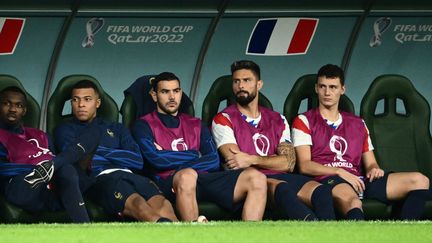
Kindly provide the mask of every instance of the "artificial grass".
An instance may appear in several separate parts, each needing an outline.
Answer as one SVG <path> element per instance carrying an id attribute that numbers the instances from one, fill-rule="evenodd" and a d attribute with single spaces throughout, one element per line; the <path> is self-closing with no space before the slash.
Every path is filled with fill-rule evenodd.
<path id="1" fill-rule="evenodd" d="M 25 225 L 21 224 L 5 225 L 0 225 L 0 243 L 43 242 L 48 243 L 89 242 L 189 242 L 215 242 L 219 243 L 236 242 L 348 242 L 414 242 L 432 242 L 432 221 L 417 221 L 413 222 L 393 221 L 376 221 L 354 222 L 345 221 L 333 222 L 304 222 L 282 221 L 244 222 L 213 221 L 207 224 L 185 223 L 167 223 L 163 224 L 147 223 L 96 223 L 83 225 L 71 224 L 33 224 Z"/>

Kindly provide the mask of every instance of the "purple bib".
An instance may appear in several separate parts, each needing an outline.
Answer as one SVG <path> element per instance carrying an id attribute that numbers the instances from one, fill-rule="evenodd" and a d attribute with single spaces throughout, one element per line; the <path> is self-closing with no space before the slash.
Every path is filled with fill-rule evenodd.
<path id="1" fill-rule="evenodd" d="M 221 112 L 228 114 L 232 124 L 235 137 L 240 150 L 243 152 L 254 155 L 265 156 L 269 156 L 277 154 L 277 149 L 283 132 L 285 128 L 285 124 L 280 114 L 262 106 L 258 107 L 261 113 L 261 120 L 256 128 L 245 121 L 242 117 L 240 112 L 235 105 L 231 105 Z M 266 169 L 258 169 L 263 173 L 267 175 L 284 173 L 283 172 Z"/>
<path id="2" fill-rule="evenodd" d="M 179 116 L 180 123 L 178 128 L 168 128 L 162 123 L 157 114 L 155 111 L 140 118 L 148 123 L 153 133 L 155 141 L 158 144 L 165 150 L 179 151 L 190 150 L 199 150 L 200 145 L 201 127 L 201 121 L 197 118 L 190 116 L 186 114 L 180 113 Z"/>
<path id="3" fill-rule="evenodd" d="M 201 126 L 201 120 L 183 113 L 178 114 L 180 120 L 178 128 L 167 128 L 161 121 L 158 116 L 156 111 L 155 111 L 140 118 L 148 123 L 150 128 L 153 133 L 155 142 L 162 147 L 163 150 L 180 151 L 190 150 L 194 150 L 199 151 L 200 146 Z M 161 178 L 165 179 L 175 171 L 173 169 L 168 171 L 162 171 L 157 173 Z"/>
<path id="4" fill-rule="evenodd" d="M 364 126 L 363 121 L 358 117 L 346 112 L 340 112 L 342 118 L 342 122 L 337 129 L 331 128 L 322 117 L 318 108 L 309 111 L 304 114 L 308 120 L 311 134 L 312 141 L 311 154 L 312 160 L 323 165 L 333 167 L 342 168 L 355 175 L 360 176 L 362 172 L 361 169 L 361 157 L 363 149 L 363 143 L 365 139 Z M 324 177 L 320 177 L 316 179 L 321 179 Z"/>
<path id="5" fill-rule="evenodd" d="M 24 133 L 22 134 L 14 134 L 0 128 L 0 141 L 8 152 L 8 160 L 13 163 L 22 164 L 32 164 L 34 165 L 42 161 L 47 160 L 51 160 L 54 156 L 48 148 L 48 139 L 46 135 L 43 131 L 33 128 L 23 127 Z"/>

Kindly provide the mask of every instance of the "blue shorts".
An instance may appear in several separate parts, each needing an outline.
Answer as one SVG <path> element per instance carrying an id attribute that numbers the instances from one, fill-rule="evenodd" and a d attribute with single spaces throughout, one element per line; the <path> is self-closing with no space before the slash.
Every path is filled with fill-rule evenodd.
<path id="1" fill-rule="evenodd" d="M 363 196 L 366 199 L 373 199 L 377 200 L 386 204 L 389 204 L 389 200 L 387 199 L 387 195 L 386 188 L 389 174 L 393 173 L 391 172 L 385 172 L 383 177 L 376 179 L 371 182 L 367 179 L 364 180 L 365 186 L 365 190 Z M 325 178 L 320 181 L 323 184 L 328 185 L 333 188 L 337 185 L 342 183 L 346 183 L 350 185 L 351 186 L 347 181 L 338 176 L 330 176 Z"/>
<path id="2" fill-rule="evenodd" d="M 312 177 L 311 179 L 310 177 L 298 174 L 286 173 L 281 173 L 283 174 L 267 175 L 267 178 L 277 179 L 278 180 L 285 181 L 291 189 L 292 189 L 297 193 L 307 182 L 312 181 Z"/>
<path id="3" fill-rule="evenodd" d="M 2 186 L 2 192 L 6 200 L 11 203 L 23 209 L 31 212 L 52 211 L 56 211 L 65 210 L 58 196 L 55 191 L 48 189 L 48 184 L 42 184 L 35 188 L 31 188 L 31 187 L 28 183 L 24 181 L 25 174 L 12 177 L 8 180 L 3 181 Z"/>
<path id="4" fill-rule="evenodd" d="M 234 192 L 235 187 L 239 176 L 243 170 L 231 170 L 227 171 L 221 171 L 209 173 L 198 174 L 197 185 L 196 193 L 197 201 L 200 202 L 206 201 L 215 203 L 222 208 L 229 211 L 234 212 L 238 211 L 243 205 L 243 201 L 239 202 L 233 202 Z M 173 186 L 173 180 L 174 174 L 165 180 L 159 180 L 158 184 L 161 189 L 168 200 L 175 204 L 175 195 L 172 188 Z"/>
<path id="5" fill-rule="evenodd" d="M 146 177 L 123 171 L 116 171 L 111 173 L 98 176 L 95 183 L 88 190 L 86 195 L 102 207 L 108 213 L 117 215 L 122 213 L 127 199 L 131 194 L 137 193 L 142 196 L 146 200 L 148 200 L 154 196 L 163 194 L 162 193 L 153 181 Z"/>

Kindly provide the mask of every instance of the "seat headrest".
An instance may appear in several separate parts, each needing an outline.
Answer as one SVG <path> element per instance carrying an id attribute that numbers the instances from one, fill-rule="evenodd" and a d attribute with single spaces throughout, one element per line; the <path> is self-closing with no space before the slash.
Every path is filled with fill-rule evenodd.
<path id="1" fill-rule="evenodd" d="M 361 114 L 375 114 L 378 103 L 382 100 L 384 100 L 384 112 L 379 114 L 379 116 L 390 115 L 407 116 L 413 113 L 418 113 L 418 115 L 426 115 L 424 110 L 430 111 L 429 105 L 427 101 L 415 88 L 409 79 L 400 75 L 381 75 L 372 82 L 363 99 L 361 105 L 362 107 Z M 397 101 L 398 99 L 402 101 L 405 107 L 406 114 L 399 113 L 397 109 Z"/>

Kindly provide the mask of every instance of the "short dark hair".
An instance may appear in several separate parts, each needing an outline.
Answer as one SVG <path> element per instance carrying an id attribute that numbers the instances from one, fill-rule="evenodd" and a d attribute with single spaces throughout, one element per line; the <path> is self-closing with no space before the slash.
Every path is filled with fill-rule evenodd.
<path id="1" fill-rule="evenodd" d="M 93 82 L 89 80 L 82 80 L 73 85 L 72 90 L 86 88 L 90 88 L 94 89 L 96 94 L 99 95 L 100 95 L 99 89 L 98 89 L 97 85 Z"/>
<path id="2" fill-rule="evenodd" d="M 260 78 L 261 74 L 260 73 L 260 69 L 259 65 L 252 61 L 248 60 L 240 60 L 232 63 L 231 68 L 231 74 L 233 75 L 234 72 L 242 69 L 246 69 L 251 71 L 257 76 L 258 80 L 262 79 Z"/>
<path id="3" fill-rule="evenodd" d="M 344 85 L 345 79 L 344 72 L 339 66 L 332 64 L 326 64 L 320 68 L 317 74 L 317 77 L 335 78 L 339 78 L 342 86 Z M 318 78 L 317 81 L 315 82 L 318 82 Z"/>
<path id="4" fill-rule="evenodd" d="M 159 82 L 162 81 L 167 81 L 178 80 L 179 84 L 180 83 L 180 79 L 173 73 L 169 72 L 162 72 L 152 79 L 151 78 L 151 83 L 153 91 L 157 91 L 157 87 Z"/>
<path id="5" fill-rule="evenodd" d="M 24 104 L 26 107 L 27 103 L 27 96 L 26 92 L 21 89 L 20 87 L 16 86 L 8 86 L 0 91 L 0 99 L 4 99 L 7 92 L 14 92 L 22 94 L 24 98 Z"/>

